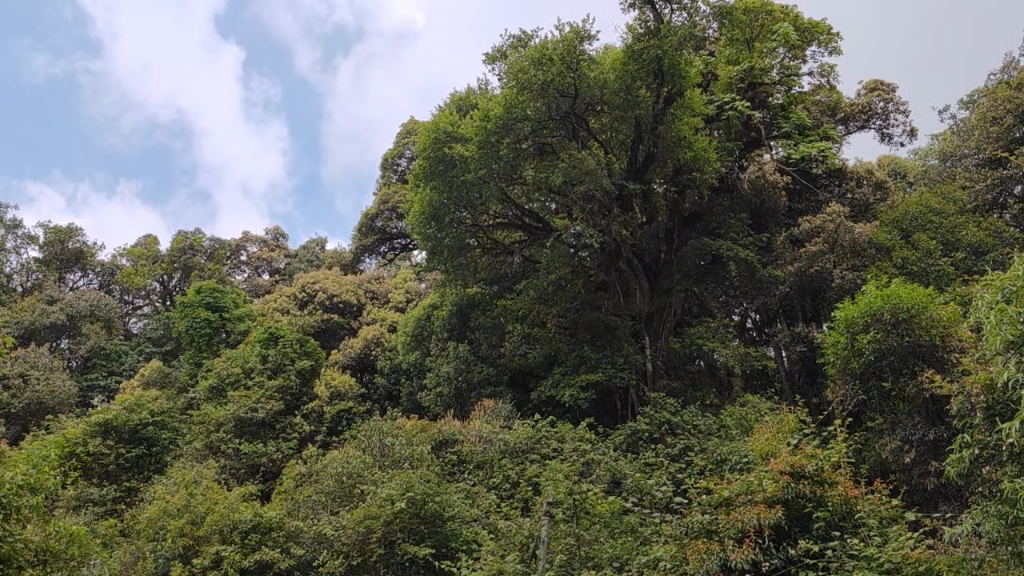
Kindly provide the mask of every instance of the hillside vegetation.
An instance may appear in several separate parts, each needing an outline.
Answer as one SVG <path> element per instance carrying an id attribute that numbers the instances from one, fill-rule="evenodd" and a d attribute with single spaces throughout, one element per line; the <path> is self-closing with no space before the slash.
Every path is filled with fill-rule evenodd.
<path id="1" fill-rule="evenodd" d="M 1024 52 L 1009 55 L 981 86 L 941 112 L 946 129 L 920 144 L 906 103 L 893 83 L 872 78 L 843 93 L 836 68 L 842 38 L 829 24 L 771 0 L 622 0 L 629 21 L 617 39 L 599 39 L 590 20 L 505 34 L 484 58 L 485 76 L 442 101 L 429 119 L 406 121 L 381 161 L 376 193 L 345 248 L 317 236 L 293 248 L 279 226 L 225 240 L 196 229 L 107 250 L 74 224 L 24 223 L 14 205 L 0 207 L 0 575 L 431 575 L 963 575 L 1024 573 L 1024 260 Z M 861 133 L 906 154 L 850 163 L 843 145 Z"/>

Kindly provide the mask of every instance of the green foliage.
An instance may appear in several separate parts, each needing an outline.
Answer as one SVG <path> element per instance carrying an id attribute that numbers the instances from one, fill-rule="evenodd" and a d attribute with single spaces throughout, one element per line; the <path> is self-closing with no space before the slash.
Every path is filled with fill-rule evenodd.
<path id="1" fill-rule="evenodd" d="M 886 256 L 877 268 L 880 273 L 892 276 L 901 276 L 924 286 L 947 289 L 962 281 L 967 281 L 982 276 L 990 270 L 1004 270 L 1008 265 L 1014 248 L 1020 245 L 1022 237 L 1003 220 L 986 215 L 973 213 L 968 195 L 956 189 L 917 190 L 896 197 L 893 202 L 882 210 L 879 218 L 877 237 Z"/>
<path id="2" fill-rule="evenodd" d="M 943 304 L 939 293 L 903 280 L 888 282 L 871 281 L 853 300 L 848 300 L 836 308 L 832 321 L 823 336 L 824 362 L 832 379 L 833 397 L 843 401 L 847 410 L 862 402 L 879 412 L 894 402 L 905 403 L 919 401 L 921 390 L 917 384 L 921 376 L 929 371 L 944 373 L 953 368 L 951 361 L 962 340 L 960 311 L 953 306 Z"/>
<path id="3" fill-rule="evenodd" d="M 46 222 L 39 225 L 41 233 L 37 247 L 38 253 L 34 260 L 42 282 L 49 283 L 63 290 L 72 292 L 79 289 L 97 287 L 99 280 L 99 255 L 104 248 L 102 244 L 90 240 L 84 230 L 76 224 L 59 225 Z"/>
<path id="4" fill-rule="evenodd" d="M 4 335 L 0 335 L 0 356 L 6 356 L 16 345 L 15 339 L 9 336 Z"/>
<path id="5" fill-rule="evenodd" d="M 208 235 L 198 229 L 178 231 L 172 238 L 166 249 L 162 249 L 158 238 L 151 234 L 142 236 L 134 243 L 115 251 L 112 261 L 117 271 L 112 287 L 123 307 L 131 316 L 146 317 L 168 308 L 194 283 L 204 281 L 226 282 L 228 278 L 226 267 L 229 247 L 225 240 Z"/>
<path id="6" fill-rule="evenodd" d="M 380 165 L 380 173 L 372 204 L 361 214 L 352 236 L 352 253 L 355 260 L 364 264 L 380 262 L 391 263 L 416 251 L 417 245 L 410 233 L 406 219 L 409 208 L 409 176 L 416 159 L 415 142 L 422 122 L 411 118 L 400 127 L 392 146 L 383 156 Z"/>
<path id="7" fill-rule="evenodd" d="M 841 155 L 850 137 L 867 132 L 894 149 L 916 138 L 908 104 L 891 82 L 867 79 L 846 95 L 837 72 L 841 36 L 829 23 L 772 0 L 622 0 L 627 21 L 613 43 L 601 42 L 592 19 L 506 34 L 484 57 L 485 77 L 448 97 L 427 119 L 405 121 L 381 161 L 375 197 L 356 225 L 350 250 L 314 236 L 293 249 L 278 225 L 229 239 L 183 229 L 165 244 L 151 234 L 108 254 L 76 224 L 24 223 L 11 203 L 0 207 L 0 575 L 594 575 L 1018 574 L 1024 572 L 1023 332 L 1024 258 L 1012 256 L 1022 239 L 1022 58 L 1013 55 L 978 89 L 941 114 L 949 127 L 911 155 L 848 163 Z"/>
<path id="8" fill-rule="evenodd" d="M 48 288 L 21 299 L 0 314 L 7 330 L 20 345 L 34 345 L 46 347 L 62 359 L 66 368 L 79 385 L 81 402 L 85 406 L 112 398 L 120 382 L 130 377 L 141 364 L 122 339 L 121 315 L 117 303 L 108 295 L 94 289 L 81 289 L 67 293 Z"/>
<path id="9" fill-rule="evenodd" d="M 283 326 L 269 325 L 257 329 L 237 348 L 226 352 L 213 362 L 196 391 L 201 403 L 193 418 L 191 433 L 193 457 L 199 460 L 215 459 L 224 479 L 237 486 L 253 483 L 266 489 L 274 482 L 287 462 L 301 452 L 315 433 L 301 416 L 302 408 L 315 399 L 314 387 L 324 363 L 324 355 L 314 341 Z"/>
<path id="10" fill-rule="evenodd" d="M 1024 525 L 1024 475 L 1021 432 L 1024 421 L 1024 370 L 1019 355 L 1024 339 L 1020 316 L 1024 306 L 1024 260 L 1017 256 L 1007 271 L 990 273 L 979 282 L 968 322 L 977 337 L 977 344 L 968 360 L 965 377 L 955 385 L 953 407 L 960 433 L 952 447 L 947 464 L 951 475 L 966 482 L 973 494 L 972 506 L 955 533 L 973 569 L 1005 573 L 1017 572 L 1024 568 L 1024 556 L 1018 544 Z"/>
<path id="11" fill-rule="evenodd" d="M 288 244 L 288 235 L 279 225 L 265 229 L 264 235 L 257 235 L 247 231 L 243 232 L 240 237 L 231 241 L 226 269 L 250 298 L 258 298 L 272 292 L 274 288 L 284 277 L 291 254 Z"/>
<path id="12" fill-rule="evenodd" d="M 906 512 L 897 500 L 890 498 L 882 486 L 865 486 L 856 482 L 851 462 L 851 453 L 842 434 L 830 440 L 810 435 L 809 422 L 797 412 L 784 410 L 761 421 L 736 448 L 750 459 L 739 470 L 701 482 L 691 493 L 692 506 L 684 513 L 682 535 L 690 544 L 680 553 L 691 574 L 751 573 L 766 574 L 783 573 L 845 575 L 874 574 L 939 574 L 925 538 L 908 527 L 917 517 Z"/>
<path id="13" fill-rule="evenodd" d="M 205 463 L 187 463 L 174 467 L 146 491 L 142 504 L 128 515 L 125 524 L 127 538 L 117 543 L 113 557 L 113 574 L 139 576 L 171 575 L 175 576 L 208 575 L 231 576 L 290 574 L 289 568 L 292 563 L 276 541 L 281 526 L 274 517 L 266 513 L 259 504 L 252 488 L 225 489 L 216 481 L 215 466 Z"/>
<path id="14" fill-rule="evenodd" d="M 937 292 L 902 280 L 887 282 L 870 282 L 855 298 L 840 305 L 822 338 L 823 360 L 830 379 L 828 393 L 837 415 L 853 417 L 855 427 L 868 431 L 864 438 L 866 463 L 871 466 L 870 473 L 897 479 L 912 492 L 907 497 L 919 504 L 927 500 L 926 491 L 934 486 L 939 477 L 936 472 L 952 437 L 952 427 L 945 396 L 935 382 L 937 378 L 955 374 L 958 355 L 965 350 L 965 336 L 960 309 L 945 303 Z M 932 495 L 931 502 L 942 500 Z"/>
<path id="15" fill-rule="evenodd" d="M 4 576 L 49 576 L 96 575 L 103 574 L 104 554 L 87 526 L 53 509 L 59 497 L 60 490 L 69 478 L 61 460 L 64 447 L 59 436 L 55 437 L 33 436 L 13 452 L 0 443 L 0 573 Z"/>
<path id="16" fill-rule="evenodd" d="M 236 288 L 226 287 L 210 281 L 202 281 L 191 286 L 174 308 L 174 334 L 180 341 L 184 350 L 183 361 L 190 374 L 197 375 L 205 363 L 216 357 L 221 351 L 238 345 L 249 331 L 255 318 L 255 313 L 244 292 Z"/>
<path id="17" fill-rule="evenodd" d="M 310 452 L 289 468 L 274 495 L 273 508 L 282 512 L 308 555 L 304 560 L 309 570 L 319 574 L 363 574 L 393 573 L 430 575 L 451 574 L 462 554 L 471 552 L 478 547 L 483 534 L 487 502 L 479 488 L 447 480 L 439 463 L 430 452 L 434 426 L 414 421 L 400 422 L 377 420 L 355 431 L 343 448 L 326 453 Z"/>
<path id="18" fill-rule="evenodd" d="M 0 292 L 5 300 L 13 294 L 28 289 L 33 279 L 34 272 L 31 263 L 31 250 L 38 241 L 37 235 L 17 215 L 17 206 L 6 202 L 0 202 L 0 276 Z"/>
<path id="19" fill-rule="evenodd" d="M 968 192 L 973 202 L 984 212 L 1006 220 L 1010 225 L 1019 230 L 1024 226 L 1024 207 L 1020 200 L 1020 188 L 1024 182 L 1024 80 L 1024 48 L 1016 54 L 1007 54 L 1000 67 L 990 73 L 982 86 L 969 93 L 954 106 L 948 106 L 939 112 L 948 129 L 938 133 L 919 155 L 928 165 L 930 179 L 957 185 Z"/>
<path id="20" fill-rule="evenodd" d="M 30 431 L 39 427 L 48 417 L 72 412 L 76 406 L 78 397 L 77 387 L 65 371 L 60 361 L 43 348 L 31 346 L 0 357 L 0 427 L 2 431 L 2 442 L 17 443 Z"/>
<path id="21" fill-rule="evenodd" d="M 309 424 L 314 436 L 312 441 L 315 446 L 333 445 L 341 435 L 363 419 L 372 411 L 372 407 L 366 404 L 365 391 L 352 376 L 327 365 L 321 373 L 314 386 L 315 399 L 301 409 L 302 417 Z"/>
<path id="22" fill-rule="evenodd" d="M 297 276 L 291 286 L 281 288 L 258 302 L 255 308 L 259 313 L 273 320 L 287 324 L 299 332 L 316 340 L 325 351 L 334 350 L 345 340 L 353 337 L 359 328 L 359 322 L 367 304 L 367 296 L 357 278 L 335 270 L 322 270 Z"/>
<path id="23" fill-rule="evenodd" d="M 142 488 L 167 467 L 184 434 L 187 419 L 181 403 L 169 392 L 157 389 L 143 388 L 139 385 L 153 378 L 162 367 L 151 364 L 137 378 L 127 383 L 112 402 L 94 410 L 86 417 L 73 422 L 60 432 L 66 445 L 62 460 L 74 476 L 74 482 L 66 496 L 71 507 L 99 517 L 107 517 L 122 513 L 132 505 Z"/>
<path id="24" fill-rule="evenodd" d="M 877 228 L 876 222 L 862 223 L 855 220 L 855 211 L 837 202 L 828 205 L 819 214 L 804 217 L 781 237 L 776 252 L 779 257 L 780 293 L 784 299 L 783 328 L 771 345 L 776 364 L 782 370 L 782 391 L 784 397 L 800 397 L 809 402 L 817 402 L 820 396 L 816 338 L 824 322 L 840 302 L 855 295 L 865 282 L 870 268 L 878 259 L 878 246 L 873 237 Z M 857 200 L 846 203 L 856 205 Z"/>
<path id="25" fill-rule="evenodd" d="M 484 58 L 490 75 L 476 85 L 453 94 L 419 130 L 411 179 L 409 225 L 428 262 L 453 289 L 482 290 L 495 314 L 531 339 L 544 332 L 551 355 L 535 366 L 531 393 L 569 412 L 617 404 L 619 419 L 628 418 L 651 392 L 685 393 L 682 372 L 697 355 L 672 345 L 700 326 L 734 322 L 732 341 L 780 347 L 790 311 L 778 307 L 782 288 L 769 256 L 781 235 L 801 217 L 817 214 L 831 196 L 818 189 L 833 183 L 840 168 L 839 151 L 847 135 L 874 131 L 882 142 L 901 147 L 914 138 L 907 105 L 889 82 L 867 81 L 851 99 L 839 92 L 833 58 L 840 54 L 839 36 L 827 22 L 806 17 L 795 8 L 764 0 L 690 4 L 678 9 L 669 2 L 623 3 L 632 18 L 618 46 L 600 45 L 591 21 L 558 24 L 552 32 L 526 31 L 509 34 Z M 448 353 L 466 363 L 476 352 L 459 348 Z M 585 349 L 585 361 L 573 358 Z"/>
<path id="26" fill-rule="evenodd" d="M 382 389 L 378 394 L 400 398 L 403 408 L 413 412 L 423 411 L 433 416 L 441 416 L 450 411 L 465 415 L 478 400 L 494 395 L 502 395 L 503 389 L 499 368 L 500 335 L 501 327 L 487 317 L 480 314 L 482 295 L 474 291 L 455 291 L 439 290 L 434 292 L 402 319 L 392 348 L 382 360 Z"/>
<path id="27" fill-rule="evenodd" d="M 303 243 L 290 254 L 285 267 L 284 274 L 287 285 L 293 283 L 296 276 L 300 274 L 312 272 L 322 269 L 337 269 L 349 272 L 354 271 L 351 252 L 342 247 L 328 248 L 327 238 L 320 236 L 314 236 Z"/>
<path id="28" fill-rule="evenodd" d="M 313 394 L 311 384 L 318 376 L 324 360 L 323 353 L 313 340 L 283 326 L 270 324 L 256 329 L 237 348 L 227 351 L 213 363 L 209 372 L 201 382 L 198 392 L 204 401 L 218 401 L 224 399 L 232 392 L 248 388 L 264 388 L 286 399 L 287 408 L 297 408 Z"/>

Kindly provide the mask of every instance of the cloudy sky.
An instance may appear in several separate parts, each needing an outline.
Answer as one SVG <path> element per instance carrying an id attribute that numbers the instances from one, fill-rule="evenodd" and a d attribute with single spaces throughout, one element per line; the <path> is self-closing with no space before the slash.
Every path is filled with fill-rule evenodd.
<path id="1" fill-rule="evenodd" d="M 339 241 L 347 239 L 361 209 L 371 200 L 378 156 L 387 148 L 399 124 L 410 116 L 424 118 L 452 89 L 466 85 L 481 73 L 480 56 L 506 28 L 549 26 L 558 18 L 573 20 L 592 13 L 606 40 L 614 40 L 622 20 L 615 0 L 153 0 L 14 0 L 0 3 L 0 200 L 19 203 L 24 220 L 76 221 L 112 249 L 150 231 L 166 240 L 175 229 L 197 227 L 226 237 L 280 222 L 292 235 L 293 243 L 318 233 Z M 845 36 L 841 71 L 849 91 L 862 79 L 878 77 L 896 81 L 913 104 L 916 122 L 925 134 L 939 129 L 933 110 L 978 85 L 1006 52 L 1018 47 L 1024 34 L 1024 2 L 1013 0 L 803 0 L 796 3 L 810 15 L 828 18 Z M 883 151 L 869 141 L 856 141 L 847 153 L 870 158 Z"/>

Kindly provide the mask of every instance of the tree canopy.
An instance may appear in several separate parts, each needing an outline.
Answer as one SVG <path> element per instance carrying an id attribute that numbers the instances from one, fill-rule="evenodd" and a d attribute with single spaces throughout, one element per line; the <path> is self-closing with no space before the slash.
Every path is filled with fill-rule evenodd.
<path id="1" fill-rule="evenodd" d="M 1024 311 L 1024 54 L 1010 54 L 982 85 L 940 113 L 947 127 L 917 147 L 909 106 L 894 83 L 880 79 L 840 82 L 841 34 L 828 22 L 772 0 L 621 0 L 627 22 L 616 38 L 601 38 L 590 19 L 504 33 L 484 56 L 480 80 L 452 92 L 427 118 L 404 121 L 381 162 L 374 195 L 344 247 L 315 236 L 298 244 L 278 225 L 226 239 L 195 229 L 106 248 L 75 223 L 23 222 L 15 205 L 0 202 L 0 575 L 604 575 L 1019 574 L 1024 568 L 1024 460 L 1022 456 Z M 844 158 L 850 137 L 869 133 L 895 153 L 869 161 Z"/>

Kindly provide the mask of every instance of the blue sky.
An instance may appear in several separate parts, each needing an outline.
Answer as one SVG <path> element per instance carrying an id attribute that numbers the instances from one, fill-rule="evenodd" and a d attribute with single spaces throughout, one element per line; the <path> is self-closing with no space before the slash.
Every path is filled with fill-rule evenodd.
<path id="1" fill-rule="evenodd" d="M 379 155 L 387 148 L 399 124 L 410 116 L 425 118 L 450 90 L 469 83 L 481 73 L 480 56 L 505 28 L 548 26 L 559 17 L 573 20 L 592 13 L 609 41 L 622 21 L 617 0 L 519 0 L 515 3 L 462 0 L 40 0 L 0 2 L 0 145 L 0 200 L 18 202 L 25 220 L 77 221 L 111 249 L 153 231 L 165 241 L 175 229 L 197 227 L 225 237 L 279 223 L 291 233 L 294 244 L 316 233 L 346 241 L 361 209 L 370 202 Z M 840 69 L 851 92 L 859 79 L 879 77 L 897 81 L 914 105 L 915 120 L 926 134 L 939 128 L 932 109 L 952 101 L 981 82 L 1005 52 L 1016 49 L 1024 33 L 1024 2 L 1005 0 L 806 0 L 796 3 L 809 14 L 830 19 L 847 39 Z M 871 157 L 884 150 L 863 139 L 851 145 L 848 155 Z"/>

